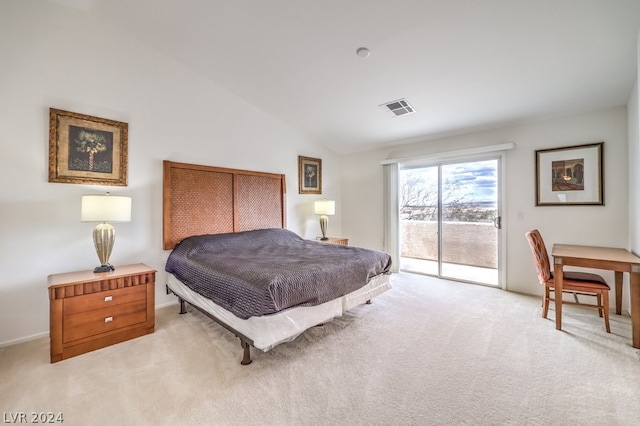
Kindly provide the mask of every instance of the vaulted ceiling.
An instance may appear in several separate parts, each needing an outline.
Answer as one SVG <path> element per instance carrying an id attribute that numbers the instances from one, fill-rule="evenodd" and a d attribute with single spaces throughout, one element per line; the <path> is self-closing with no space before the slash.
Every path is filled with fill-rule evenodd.
<path id="1" fill-rule="evenodd" d="M 640 0 L 167 0 L 53 0 L 88 12 L 144 41 L 208 79 L 305 134 L 309 138 L 340 153 L 351 153 L 397 143 L 416 141 L 530 121 L 609 108 L 626 104 L 637 76 L 637 42 L 640 25 Z M 378 105 L 405 97 L 416 113 L 396 116 Z M 355 54 L 359 47 L 368 47 L 369 57 Z"/>

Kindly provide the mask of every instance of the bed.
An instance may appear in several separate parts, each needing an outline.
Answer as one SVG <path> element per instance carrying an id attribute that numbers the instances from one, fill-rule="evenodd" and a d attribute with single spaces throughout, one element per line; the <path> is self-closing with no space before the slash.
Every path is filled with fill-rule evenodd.
<path id="1" fill-rule="evenodd" d="M 309 328 L 330 321 L 356 306 L 370 301 L 390 288 L 389 279 L 391 260 L 387 254 L 379 251 L 306 240 L 286 229 L 286 184 L 284 175 L 164 161 L 163 183 L 163 248 L 170 251 L 165 268 L 167 272 L 167 290 L 178 297 L 182 314 L 189 304 L 225 327 L 239 338 L 243 353 L 241 364 L 251 364 L 251 346 L 266 352 L 281 343 L 291 341 Z"/>

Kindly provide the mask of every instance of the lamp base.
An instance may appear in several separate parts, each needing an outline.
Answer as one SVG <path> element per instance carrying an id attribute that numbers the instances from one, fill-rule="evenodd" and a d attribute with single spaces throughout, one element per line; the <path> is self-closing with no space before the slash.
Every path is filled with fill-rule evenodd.
<path id="1" fill-rule="evenodd" d="M 327 234 L 328 218 L 326 215 L 321 215 L 320 218 L 320 225 L 322 236 L 321 240 L 324 241 L 328 240 L 328 237 L 325 235 Z"/>
<path id="2" fill-rule="evenodd" d="M 109 272 L 115 270 L 115 268 L 113 265 L 109 264 L 106 264 L 99 266 L 94 269 L 94 273 L 105 272 Z"/>
<path id="3" fill-rule="evenodd" d="M 115 239 L 115 230 L 113 226 L 107 223 L 103 223 L 98 225 L 97 225 L 93 232 L 93 238 L 95 247 L 101 266 L 96 267 L 94 270 L 95 273 L 102 272 L 109 272 L 116 269 L 109 263 L 109 258 L 111 254 Z"/>

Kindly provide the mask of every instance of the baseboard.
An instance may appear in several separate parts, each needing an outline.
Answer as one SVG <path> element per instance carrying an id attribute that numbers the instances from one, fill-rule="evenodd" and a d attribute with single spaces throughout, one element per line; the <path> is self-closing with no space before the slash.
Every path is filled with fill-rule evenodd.
<path id="1" fill-rule="evenodd" d="M 156 310 L 161 309 L 166 307 L 178 305 L 179 303 L 176 298 L 176 300 L 175 301 L 169 302 L 163 304 L 157 305 L 155 307 Z"/>
<path id="2" fill-rule="evenodd" d="M 7 341 L 3 342 L 0 342 L 0 348 L 11 346 L 19 344 L 49 336 L 49 331 L 45 331 L 47 332 L 40 333 L 25 337 L 17 339 Z"/>

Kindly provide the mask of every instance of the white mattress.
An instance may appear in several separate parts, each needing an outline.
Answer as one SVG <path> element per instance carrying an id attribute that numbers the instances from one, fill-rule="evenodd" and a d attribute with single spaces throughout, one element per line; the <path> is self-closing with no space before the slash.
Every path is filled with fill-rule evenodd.
<path id="1" fill-rule="evenodd" d="M 208 299 L 193 291 L 180 281 L 172 274 L 168 274 L 168 287 L 177 295 L 191 304 L 200 308 L 253 341 L 253 346 L 263 351 L 267 351 L 280 343 L 291 341 L 307 329 L 313 326 L 327 322 L 341 315 L 346 311 L 379 295 L 391 288 L 389 274 L 383 274 L 373 278 L 363 287 L 340 298 L 315 306 L 296 307 L 270 315 L 258 316 L 242 319 Z"/>

